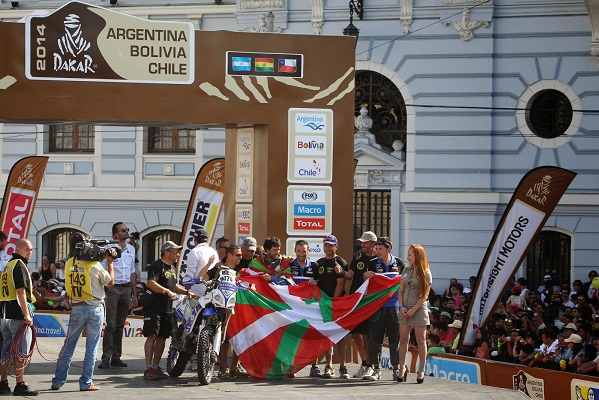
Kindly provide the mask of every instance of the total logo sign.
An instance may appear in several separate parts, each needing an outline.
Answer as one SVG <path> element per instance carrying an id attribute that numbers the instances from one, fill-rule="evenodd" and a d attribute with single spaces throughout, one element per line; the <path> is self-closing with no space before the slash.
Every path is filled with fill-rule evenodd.
<path id="1" fill-rule="evenodd" d="M 315 190 L 313 187 L 297 186 L 289 186 L 288 191 L 287 230 L 289 234 L 295 233 L 321 235 L 330 233 L 331 225 L 331 200 L 332 196 L 330 187 L 321 187 Z"/>
<path id="2" fill-rule="evenodd" d="M 299 136 L 299 135 L 295 137 L 295 154 L 302 156 L 322 155 L 326 154 L 326 137 L 312 136 Z"/>

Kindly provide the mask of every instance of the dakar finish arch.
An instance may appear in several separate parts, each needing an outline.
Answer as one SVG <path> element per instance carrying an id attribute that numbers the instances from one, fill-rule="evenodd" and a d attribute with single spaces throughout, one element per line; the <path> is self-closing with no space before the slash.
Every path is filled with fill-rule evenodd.
<path id="1" fill-rule="evenodd" d="M 251 204 L 253 208 L 252 235 L 260 239 L 273 234 L 284 240 L 290 236 L 301 236 L 301 229 L 289 235 L 289 210 L 293 211 L 293 196 L 288 199 L 288 186 L 299 185 L 317 192 L 331 187 L 332 203 L 326 208 L 304 208 L 317 211 L 319 217 L 332 217 L 327 227 L 318 222 L 312 226 L 337 235 L 341 243 L 341 253 L 350 256 L 352 237 L 353 143 L 355 39 L 350 37 L 313 36 L 258 33 L 194 31 L 192 24 L 139 19 L 116 11 L 73 1 L 46 16 L 29 17 L 27 24 L 0 22 L 0 122 L 52 124 L 66 122 L 115 125 L 199 128 L 207 126 L 226 127 L 226 136 L 225 235 L 235 238 L 235 219 L 233 211 L 238 203 Z M 253 166 L 250 179 L 252 197 L 245 200 L 236 196 L 240 169 L 237 163 L 240 133 L 252 133 L 254 142 Z M 316 141 L 328 129 L 330 136 Z M 299 126 L 290 118 L 301 118 Z M 323 236 L 312 230 L 311 237 Z M 291 143 L 289 137 L 303 144 Z M 327 116 L 323 122 L 318 115 Z"/>

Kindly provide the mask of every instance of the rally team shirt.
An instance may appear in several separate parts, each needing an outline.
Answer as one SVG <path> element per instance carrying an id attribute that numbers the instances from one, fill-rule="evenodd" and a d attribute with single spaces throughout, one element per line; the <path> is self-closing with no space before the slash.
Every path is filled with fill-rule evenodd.
<path id="1" fill-rule="evenodd" d="M 368 256 L 366 254 L 362 253 L 358 258 L 354 258 L 351 263 L 349 269 L 354 272 L 354 275 L 350 287 L 349 294 L 354 293 L 364 282 L 363 276 L 365 272 L 372 269 L 377 258 L 378 257 Z"/>
<path id="2" fill-rule="evenodd" d="M 347 263 L 341 256 L 337 256 L 333 259 L 321 258 L 316 262 L 318 267 L 314 276 L 314 279 L 318 281 L 318 287 L 330 297 L 333 298 L 337 283 L 337 279 L 344 278 L 343 273 L 349 269 Z M 335 261 L 343 268 L 344 272 L 338 275 L 335 271 Z"/>
<path id="3" fill-rule="evenodd" d="M 148 280 L 152 280 L 156 282 L 161 286 L 168 289 L 173 292 L 175 292 L 177 280 L 175 265 L 169 265 L 160 260 L 158 260 L 153 262 L 148 268 Z M 144 312 L 160 314 L 168 313 L 172 313 L 172 299 L 165 294 L 159 293 L 153 293 L 154 300 L 151 306 L 144 310 Z"/>
<path id="4" fill-rule="evenodd" d="M 405 265 L 401 259 L 391 255 L 391 259 L 388 265 L 384 263 L 384 261 L 379 258 L 374 259 L 373 265 L 370 271 L 387 276 L 390 278 L 395 278 L 402 272 L 405 267 Z M 399 307 L 398 296 L 398 292 L 395 292 L 393 296 L 382 307 Z"/>
<path id="5" fill-rule="evenodd" d="M 306 264 L 303 268 L 298 262 L 297 259 L 294 259 L 291 264 L 291 272 L 293 280 L 298 284 L 307 280 L 314 279 L 317 267 L 316 263 L 311 261 L 308 257 L 306 260 Z"/>

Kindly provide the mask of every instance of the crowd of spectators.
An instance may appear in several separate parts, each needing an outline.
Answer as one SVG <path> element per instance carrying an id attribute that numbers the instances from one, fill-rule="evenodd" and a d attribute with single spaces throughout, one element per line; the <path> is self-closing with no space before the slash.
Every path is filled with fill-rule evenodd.
<path id="1" fill-rule="evenodd" d="M 599 291 L 593 286 L 593 279 L 599 276 L 595 270 L 588 273 L 589 282 L 584 283 L 576 279 L 570 288 L 570 283 L 555 284 L 549 274 L 544 277 L 544 283 L 535 290 L 527 287 L 526 278 L 513 279 L 508 286 L 490 322 L 476 331 L 476 343 L 470 354 L 458 353 L 458 342 L 470 294 L 476 282 L 476 277 L 469 277 L 469 288 L 465 288 L 455 279 L 451 279 L 449 286 L 442 295 L 430 294 L 431 325 L 429 335 L 429 353 L 457 353 L 478 358 L 520 364 L 532 367 L 544 368 L 599 376 Z M 594 284 L 599 287 L 599 278 Z"/>

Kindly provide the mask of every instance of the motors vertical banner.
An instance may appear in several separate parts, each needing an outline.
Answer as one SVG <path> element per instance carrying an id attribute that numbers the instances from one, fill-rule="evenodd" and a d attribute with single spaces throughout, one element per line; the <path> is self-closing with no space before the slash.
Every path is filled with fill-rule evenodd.
<path id="1" fill-rule="evenodd" d="M 199 170 L 191 196 L 183 226 L 182 234 L 180 243 L 183 247 L 177 270 L 179 281 L 186 271 L 187 267 L 186 261 L 190 250 L 194 248 L 194 242 L 193 235 L 194 231 L 201 228 L 206 230 L 208 234 L 208 243 L 211 244 L 214 237 L 214 233 L 223 207 L 225 176 L 225 158 L 218 158 L 207 162 Z"/>
<path id="2" fill-rule="evenodd" d="M 7 236 L 5 247 L 6 255 L 10 257 L 16 249 L 16 243 L 21 238 L 26 238 L 28 234 L 35 205 L 42 182 L 48 160 L 48 157 L 38 156 L 24 158 L 18 161 L 12 168 L 9 174 L 2 202 L 1 217 L 2 224 L 1 229 Z"/>
<path id="3" fill-rule="evenodd" d="M 485 325 L 500 298 L 509 279 L 514 273 L 526 255 L 528 250 L 562 196 L 576 175 L 570 171 L 556 167 L 546 166 L 531 170 L 523 177 L 510 201 L 494 234 L 477 275 L 478 280 L 472 295 L 470 305 L 467 313 L 460 345 L 473 346 L 475 342 L 476 330 L 480 327 Z"/>

